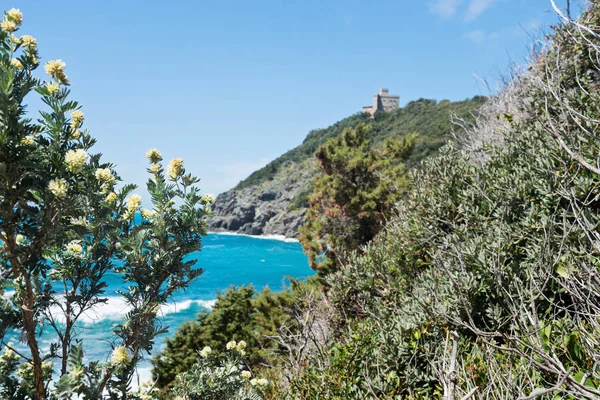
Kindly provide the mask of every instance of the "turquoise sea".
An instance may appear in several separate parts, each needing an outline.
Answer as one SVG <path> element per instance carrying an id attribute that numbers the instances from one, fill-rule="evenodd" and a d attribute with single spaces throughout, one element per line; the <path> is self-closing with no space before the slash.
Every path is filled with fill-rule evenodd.
<path id="1" fill-rule="evenodd" d="M 223 291 L 232 285 L 252 284 L 258 291 L 268 285 L 274 291 L 280 291 L 286 282 L 286 277 L 305 278 L 313 274 L 311 269 L 299 243 L 290 240 L 227 234 L 208 234 L 203 240 L 203 248 L 192 256 L 198 259 L 197 267 L 202 267 L 206 271 L 184 292 L 177 293 L 171 302 L 161 309 L 163 326 L 169 326 L 169 336 L 186 320 L 194 319 L 197 313 L 204 308 L 210 309 L 214 303 L 218 292 Z M 127 310 L 123 302 L 113 291 L 120 287 L 120 281 L 117 275 L 107 277 L 108 289 L 106 295 L 108 302 L 99 306 L 84 316 L 79 327 L 77 337 L 83 341 L 86 352 L 86 359 L 106 361 L 110 354 L 109 340 L 112 334 L 112 326 L 121 319 Z M 138 368 L 141 381 L 150 377 L 149 357 Z M 51 335 L 48 333 L 41 336 L 41 344 L 44 349 L 49 349 Z M 164 336 L 157 340 L 156 352 L 163 348 Z"/>

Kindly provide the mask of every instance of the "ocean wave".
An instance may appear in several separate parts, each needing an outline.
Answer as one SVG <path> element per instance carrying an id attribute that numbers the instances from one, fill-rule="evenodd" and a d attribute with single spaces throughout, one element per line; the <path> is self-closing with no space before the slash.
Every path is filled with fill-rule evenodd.
<path id="1" fill-rule="evenodd" d="M 94 324 L 103 321 L 116 321 L 120 320 L 132 309 L 126 305 L 124 298 L 115 296 L 107 297 L 107 302 L 98 304 L 91 309 L 81 314 L 79 321 L 85 324 Z M 163 316 L 170 314 L 177 313 L 188 309 L 193 305 L 198 305 L 210 310 L 216 302 L 216 299 L 208 300 L 193 300 L 189 299 L 177 302 L 171 302 L 161 306 L 158 315 Z M 62 321 L 63 312 L 57 305 L 50 308 L 50 312 L 57 321 Z"/>
<path id="2" fill-rule="evenodd" d="M 241 236 L 253 238 L 258 239 L 269 240 L 273 240 L 280 241 L 288 243 L 299 243 L 299 240 L 294 238 L 290 238 L 283 235 L 253 235 L 245 234 L 234 232 L 207 232 L 210 234 L 218 235 L 237 236 Z"/>

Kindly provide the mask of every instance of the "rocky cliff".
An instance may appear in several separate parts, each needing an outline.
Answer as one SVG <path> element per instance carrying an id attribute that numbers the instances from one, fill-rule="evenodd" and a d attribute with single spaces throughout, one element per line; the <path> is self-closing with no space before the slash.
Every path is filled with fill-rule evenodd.
<path id="1" fill-rule="evenodd" d="M 218 195 L 213 210 L 214 216 L 209 219 L 208 223 L 210 231 L 232 231 L 245 234 L 256 235 L 282 235 L 288 237 L 297 237 L 299 227 L 303 224 L 306 211 L 306 197 L 310 190 L 312 179 L 316 172 L 315 160 L 311 158 L 300 163 L 289 162 L 271 179 L 254 186 L 233 189 Z"/>
<path id="2" fill-rule="evenodd" d="M 297 237 L 299 227 L 303 224 L 308 204 L 308 197 L 312 190 L 311 184 L 317 169 L 314 155 L 319 146 L 329 139 L 336 137 L 346 128 L 353 128 L 360 122 L 371 124 L 374 143 L 390 137 L 398 138 L 415 132 L 419 134 L 418 140 L 412 155 L 408 162 L 409 167 L 417 166 L 420 160 L 436 153 L 451 135 L 453 125 L 451 121 L 452 115 L 465 120 L 471 119 L 486 98 L 477 96 L 471 99 L 456 102 L 421 99 L 410 102 L 404 107 L 392 112 L 377 113 L 374 119 L 363 113 L 355 114 L 338 122 L 327 128 L 310 131 L 303 143 L 253 173 L 234 188 L 218 196 L 213 207 L 214 215 L 208 221 L 208 228 L 212 231 L 232 231 L 240 233 L 256 235 L 283 235 L 289 237 Z"/>

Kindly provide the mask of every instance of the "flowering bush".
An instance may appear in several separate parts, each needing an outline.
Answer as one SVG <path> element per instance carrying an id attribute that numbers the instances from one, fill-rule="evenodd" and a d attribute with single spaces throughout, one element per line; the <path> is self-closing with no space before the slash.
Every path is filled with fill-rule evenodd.
<path id="1" fill-rule="evenodd" d="M 214 400 L 237 399 L 242 400 L 263 399 L 263 391 L 268 387 L 268 381 L 263 378 L 253 378 L 253 374 L 248 370 L 243 358 L 246 354 L 246 341 L 229 341 L 226 346 L 227 351 L 221 354 L 212 351 L 210 347 L 206 346 L 199 352 L 200 358 L 188 371 L 177 376 L 172 393 L 176 399 L 195 400 Z"/>
<path id="2" fill-rule="evenodd" d="M 197 187 L 198 179 L 185 171 L 183 159 L 176 159 L 169 163 L 168 178 L 162 169 L 160 151 L 152 149 L 147 189 L 151 199 L 151 207 L 139 214 L 143 198 L 133 193 L 135 185 L 116 186 L 120 179 L 112 164 L 103 161 L 93 150 L 95 140 L 84 126 L 85 117 L 80 105 L 71 99 L 65 61 L 53 60 L 45 63 L 46 81 L 34 76 L 40 63 L 36 39 L 28 35 L 16 36 L 23 19 L 20 10 L 12 9 L 4 14 L 0 22 L 0 330 L 0 397 L 14 399 L 72 398 L 97 399 L 108 396 L 112 399 L 131 398 L 131 383 L 137 364 L 153 347 L 156 336 L 166 331 L 157 318 L 158 309 L 176 291 L 184 288 L 203 272 L 186 256 L 200 249 L 205 230 L 203 218 L 208 211 L 206 196 L 201 195 Z M 84 361 L 84 344 L 77 340 L 76 322 L 85 312 L 106 301 L 106 273 L 119 272 L 125 288 L 118 292 L 124 298 L 128 311 L 123 321 L 115 326 L 111 358 L 106 362 Z M 41 111 L 39 121 L 27 116 L 24 98 L 36 94 L 49 109 Z M 19 330 L 26 350 L 4 343 L 5 334 Z M 54 334 L 48 350 L 39 347 L 41 328 Z"/>

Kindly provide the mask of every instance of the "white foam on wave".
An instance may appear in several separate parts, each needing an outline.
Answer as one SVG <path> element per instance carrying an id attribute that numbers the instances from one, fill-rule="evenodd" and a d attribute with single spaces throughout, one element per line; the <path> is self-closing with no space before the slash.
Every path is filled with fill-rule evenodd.
<path id="1" fill-rule="evenodd" d="M 122 297 L 113 296 L 107 298 L 106 302 L 97 305 L 91 309 L 83 313 L 78 319 L 85 324 L 93 324 L 105 320 L 117 321 L 123 318 L 131 309 Z M 188 309 L 195 304 L 211 310 L 217 299 L 209 300 L 195 300 L 189 299 L 178 302 L 171 302 L 161 306 L 158 315 L 163 316 L 168 314 L 177 313 Z M 50 311 L 54 318 L 60 321 L 63 313 L 58 306 L 53 306 Z"/>
<path id="2" fill-rule="evenodd" d="M 237 236 L 241 236 L 253 238 L 257 239 L 270 240 L 275 240 L 284 242 L 289 243 L 299 243 L 299 240 L 294 238 L 290 238 L 283 235 L 255 235 L 243 234 L 235 232 L 209 232 L 207 233 L 216 235 Z"/>

